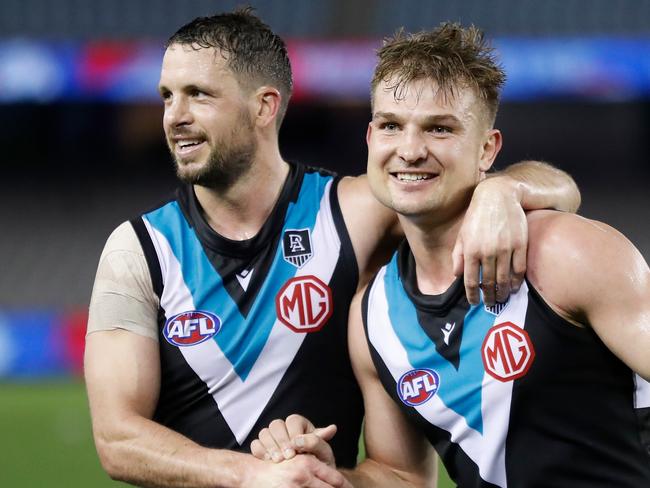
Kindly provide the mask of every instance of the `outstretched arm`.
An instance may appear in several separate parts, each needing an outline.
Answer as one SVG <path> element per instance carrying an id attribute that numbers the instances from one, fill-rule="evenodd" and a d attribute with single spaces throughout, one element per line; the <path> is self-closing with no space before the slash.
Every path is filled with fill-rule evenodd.
<path id="1" fill-rule="evenodd" d="M 510 166 L 503 171 L 492 174 L 477 186 L 468 209 L 453 252 L 454 271 L 457 276 L 463 275 L 468 300 L 472 305 L 479 302 L 479 289 L 483 291 L 484 303 L 492 306 L 496 301 L 505 302 L 510 293 L 520 288 L 526 269 L 526 254 L 528 237 L 527 224 L 524 211 L 549 208 L 575 213 L 580 203 L 580 193 L 573 179 L 566 173 L 548 164 L 535 161 L 525 161 Z"/>

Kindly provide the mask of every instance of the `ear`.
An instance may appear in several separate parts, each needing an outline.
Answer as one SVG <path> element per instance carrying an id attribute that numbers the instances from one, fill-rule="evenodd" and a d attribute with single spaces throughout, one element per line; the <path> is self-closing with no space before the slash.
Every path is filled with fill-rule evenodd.
<path id="1" fill-rule="evenodd" d="M 491 129 L 486 132 L 486 137 L 482 146 L 479 161 L 479 170 L 484 173 L 489 170 L 493 163 L 502 146 L 502 135 L 500 131 L 496 129 Z"/>
<path id="2" fill-rule="evenodd" d="M 280 109 L 281 101 L 282 97 L 279 91 L 275 88 L 268 86 L 262 86 L 255 91 L 254 100 L 255 113 L 253 114 L 256 126 L 261 127 L 266 127 L 271 125 L 275 128 L 275 122 Z"/>
<path id="3" fill-rule="evenodd" d="M 368 146 L 371 137 L 372 129 L 372 124 L 368 122 L 368 126 L 366 136 L 366 142 Z"/>

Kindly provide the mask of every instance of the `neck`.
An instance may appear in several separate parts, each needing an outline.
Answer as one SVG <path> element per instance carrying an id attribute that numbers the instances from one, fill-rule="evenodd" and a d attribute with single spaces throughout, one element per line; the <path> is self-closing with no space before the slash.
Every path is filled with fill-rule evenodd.
<path id="1" fill-rule="evenodd" d="M 421 222 L 416 222 L 404 216 L 398 216 L 414 257 L 416 265 L 416 272 L 418 288 L 424 294 L 435 295 L 445 292 L 457 277 L 453 274 L 452 253 L 463 219 L 464 213 L 451 219 L 433 224 L 425 224 Z"/>
<path id="2" fill-rule="evenodd" d="M 289 165 L 282 159 L 278 149 L 274 151 L 258 151 L 251 164 L 251 168 L 228 188 L 216 189 L 198 185 L 194 185 L 194 190 L 207 222 L 217 233 L 231 240 L 244 240 L 252 238 L 257 234 L 268 218 L 278 199 L 289 171 Z"/>

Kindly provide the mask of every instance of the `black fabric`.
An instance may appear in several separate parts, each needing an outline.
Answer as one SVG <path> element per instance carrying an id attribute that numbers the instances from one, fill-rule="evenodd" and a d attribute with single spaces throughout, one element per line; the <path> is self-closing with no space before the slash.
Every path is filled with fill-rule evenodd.
<path id="1" fill-rule="evenodd" d="M 347 348 L 347 321 L 350 303 L 358 282 L 358 268 L 352 245 L 339 208 L 337 193 L 338 178 L 334 178 L 330 191 L 330 205 L 341 248 L 329 286 L 333 297 L 333 312 L 326 324 L 318 331 L 307 334 L 299 350 L 247 438 L 240 445 L 219 410 L 218 406 L 204 383 L 187 363 L 179 350 L 160 335 L 161 377 L 160 397 L 154 419 L 204 446 L 249 452 L 250 443 L 273 419 L 284 418 L 293 413 L 303 414 L 318 426 L 337 424 L 339 431 L 331 443 L 339 466 L 352 468 L 356 463 L 363 408 L 361 393 L 353 375 Z M 224 286 L 245 317 L 264 282 L 279 245 L 287 210 L 291 202 L 296 202 L 306 173 L 311 172 L 327 175 L 324 171 L 291 163 L 290 172 L 279 199 L 269 218 L 255 238 L 245 241 L 231 241 L 213 231 L 204 219 L 192 188 L 187 186 L 177 190 L 176 197 L 185 218 L 196 234 L 211 264 L 223 280 Z M 251 268 L 255 271 L 245 292 L 241 287 L 234 274 Z M 161 332 L 165 324 L 165 316 L 162 310 L 160 324 Z M 275 313 L 275 304 L 268 303 L 269 313 Z M 154 260 L 160 270 L 154 251 Z"/>
<path id="2" fill-rule="evenodd" d="M 513 385 L 505 447 L 507 486 L 519 488 L 650 488 L 650 460 L 648 456 L 648 410 L 634 409 L 634 373 L 608 349 L 590 328 L 580 328 L 564 320 L 549 307 L 528 280 L 528 301 L 525 319 L 525 330 L 534 346 L 535 358 L 526 374 L 513 381 Z M 452 362 L 452 358 L 440 351 L 440 341 L 435 332 L 446 321 L 458 321 L 458 315 L 468 307 L 462 288 L 462 280 L 456 280 L 445 293 L 435 296 L 422 295 L 417 288 L 414 260 L 406 244 L 399 249 L 398 266 L 402 285 L 417 311 L 419 324 L 392 324 L 396 327 L 421 327 L 434 342 L 439 353 Z M 492 486 L 482 480 L 475 464 L 450 437 L 448 432 L 430 423 L 413 408 L 404 404 L 398 396 L 396 383 L 386 365 L 368 338 L 371 355 L 384 388 L 404 413 L 429 440 L 439 453 L 452 477 L 460 488 Z M 368 336 L 368 311 L 370 307 L 370 290 L 373 280 L 362 301 L 364 325 Z M 472 333 L 465 329 L 462 334 Z"/>

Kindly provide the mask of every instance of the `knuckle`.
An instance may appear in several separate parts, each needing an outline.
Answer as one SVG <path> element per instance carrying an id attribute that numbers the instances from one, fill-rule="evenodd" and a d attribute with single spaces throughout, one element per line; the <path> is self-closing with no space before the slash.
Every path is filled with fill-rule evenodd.
<path id="1" fill-rule="evenodd" d="M 474 276 L 469 276 L 466 274 L 464 278 L 464 283 L 466 287 L 475 288 L 479 287 L 478 286 L 478 279 Z"/>
<path id="2" fill-rule="evenodd" d="M 269 426 L 272 428 L 275 427 L 282 426 L 284 423 L 284 421 L 279 419 L 276 419 L 272 421 Z"/>

